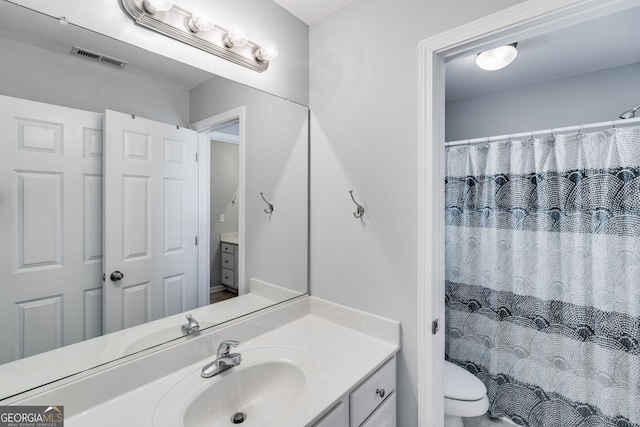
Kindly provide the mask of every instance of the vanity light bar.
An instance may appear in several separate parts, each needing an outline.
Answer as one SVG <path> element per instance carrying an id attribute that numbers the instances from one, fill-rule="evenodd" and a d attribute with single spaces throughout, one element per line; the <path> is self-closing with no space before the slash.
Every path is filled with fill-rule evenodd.
<path id="1" fill-rule="evenodd" d="M 264 58 L 256 54 L 262 47 L 250 41 L 243 45 L 230 46 L 224 41 L 230 31 L 217 25 L 212 26 L 211 31 L 193 31 L 193 24 L 196 17 L 190 12 L 174 4 L 169 10 L 152 13 L 145 9 L 144 0 L 120 0 L 123 8 L 135 21 L 139 25 L 157 32 L 166 36 L 250 69 L 259 72 L 267 71 L 269 64 L 269 58 Z"/>

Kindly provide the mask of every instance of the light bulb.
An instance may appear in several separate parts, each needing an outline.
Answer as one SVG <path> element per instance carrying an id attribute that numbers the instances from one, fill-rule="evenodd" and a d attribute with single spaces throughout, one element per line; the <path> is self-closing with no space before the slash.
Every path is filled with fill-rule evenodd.
<path id="1" fill-rule="evenodd" d="M 154 13 L 160 12 L 167 11 L 171 9 L 173 5 L 173 2 L 169 0 L 143 0 L 143 6 L 146 11 L 151 14 L 156 14 Z"/>
<path id="2" fill-rule="evenodd" d="M 215 24 L 214 19 L 210 17 L 205 14 L 193 14 L 193 16 L 188 22 L 188 26 L 191 31 L 195 33 L 202 31 L 210 31 L 214 28 Z"/>
<path id="3" fill-rule="evenodd" d="M 476 58 L 476 64 L 482 69 L 492 71 L 503 68 L 510 64 L 517 57 L 518 52 L 516 47 L 518 43 L 513 43 L 513 44 L 502 46 L 479 53 Z"/>
<path id="4" fill-rule="evenodd" d="M 246 29 L 242 26 L 237 24 L 233 24 L 229 29 L 226 36 L 224 38 L 224 43 L 227 48 L 244 46 L 248 42 L 248 37 Z"/>
<path id="5" fill-rule="evenodd" d="M 267 40 L 260 45 L 254 53 L 254 58 L 260 62 L 266 62 L 277 57 L 278 55 L 278 50 L 277 46 L 273 41 Z"/>

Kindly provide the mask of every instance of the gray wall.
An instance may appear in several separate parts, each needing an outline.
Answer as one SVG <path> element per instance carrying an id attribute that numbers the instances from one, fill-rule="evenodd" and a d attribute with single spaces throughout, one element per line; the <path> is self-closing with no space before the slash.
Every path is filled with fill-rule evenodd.
<path id="1" fill-rule="evenodd" d="M 446 140 L 450 141 L 480 137 L 494 136 L 614 120 L 623 112 L 640 103 L 640 63 L 630 65 L 553 81 L 447 103 L 446 108 Z"/>
<path id="2" fill-rule="evenodd" d="M 245 140 L 246 193 L 244 197 L 246 217 L 246 238 L 243 250 L 245 254 L 245 279 L 255 278 L 302 292 L 307 292 L 307 232 L 308 218 L 307 214 L 308 130 L 308 109 L 304 107 L 269 94 L 219 77 L 215 77 L 191 90 L 191 122 L 195 122 L 244 105 L 246 111 Z M 266 206 L 260 195 L 261 191 L 274 206 L 273 215 L 264 214 Z"/>
<path id="3" fill-rule="evenodd" d="M 108 109 L 136 115 L 154 120 L 185 126 L 189 126 L 189 93 L 188 89 L 137 76 L 126 71 L 112 70 L 100 64 L 95 64 L 67 55 L 63 55 L 4 38 L 0 38 L 0 57 L 4 59 L 0 71 L 0 94 L 58 105 L 101 113 Z"/>
<path id="4" fill-rule="evenodd" d="M 311 293 L 316 296 L 402 321 L 402 349 L 398 358 L 398 427 L 417 427 L 417 295 L 417 252 L 418 131 L 419 127 L 418 42 L 426 38 L 517 3 L 510 0 L 396 0 L 359 0 L 310 27 L 310 105 L 312 114 L 311 193 Z M 353 217 L 354 205 L 348 193 L 350 189 L 367 210 L 361 222 Z"/>
<path id="5" fill-rule="evenodd" d="M 220 233 L 236 232 L 239 230 L 239 203 L 231 204 L 238 191 L 239 181 L 239 144 L 211 140 L 210 187 L 210 240 L 211 248 L 210 281 L 212 285 L 219 285 L 221 280 L 221 258 Z M 224 222 L 220 222 L 220 215 L 224 215 Z"/>

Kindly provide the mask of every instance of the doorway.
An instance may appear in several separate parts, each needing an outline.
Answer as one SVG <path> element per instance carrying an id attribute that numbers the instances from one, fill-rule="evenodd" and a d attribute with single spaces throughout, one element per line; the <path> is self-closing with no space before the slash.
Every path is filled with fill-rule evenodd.
<path id="1" fill-rule="evenodd" d="M 245 261 L 243 244 L 245 232 L 245 208 L 244 204 L 245 186 L 245 107 L 239 107 L 192 124 L 191 128 L 199 133 L 198 198 L 198 234 L 200 238 L 198 254 L 198 306 L 209 304 L 213 299 L 222 300 L 246 293 L 244 274 Z M 221 162 L 220 171 L 213 171 L 214 164 Z"/>
<path id="2" fill-rule="evenodd" d="M 217 126 L 209 133 L 210 143 L 210 219 L 211 229 L 209 247 L 210 245 L 211 297 L 210 302 L 215 303 L 238 295 L 239 220 L 239 121 L 237 118 Z"/>
<path id="3" fill-rule="evenodd" d="M 421 150 L 419 193 L 419 233 L 418 256 L 419 262 L 418 285 L 418 358 L 420 362 L 418 367 L 419 425 L 441 426 L 444 417 L 444 380 L 442 375 L 444 347 L 443 321 L 444 317 L 444 149 L 445 136 L 444 107 L 444 65 L 445 61 L 501 44 L 510 43 L 512 39 L 527 38 L 640 5 L 637 0 L 617 0 L 604 3 L 593 0 L 567 0 L 550 4 L 533 4 L 526 2 L 427 40 L 420 43 L 420 82 L 421 104 L 420 146 Z M 440 328 L 432 330 L 432 323 L 440 318 Z"/>

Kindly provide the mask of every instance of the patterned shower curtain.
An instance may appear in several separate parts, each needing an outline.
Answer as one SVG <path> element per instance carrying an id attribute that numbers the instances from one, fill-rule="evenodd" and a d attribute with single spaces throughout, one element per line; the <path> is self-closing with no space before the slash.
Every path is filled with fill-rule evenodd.
<path id="1" fill-rule="evenodd" d="M 640 127 L 573 135 L 447 148 L 446 165 L 446 358 L 474 373 L 487 386 L 490 403 L 489 415 L 509 418 L 519 425 L 543 427 L 640 426 Z"/>

